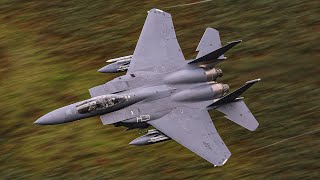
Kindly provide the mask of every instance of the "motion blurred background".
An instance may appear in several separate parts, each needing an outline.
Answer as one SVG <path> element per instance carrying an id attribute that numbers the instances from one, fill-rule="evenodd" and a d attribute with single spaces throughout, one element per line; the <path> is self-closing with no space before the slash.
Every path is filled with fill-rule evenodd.
<path id="1" fill-rule="evenodd" d="M 257 0 L 253 1 L 241 0 L 216 0 L 188 6 L 172 7 L 176 5 L 197 2 L 190 0 L 179 1 L 161 0 L 142 1 L 110 0 L 53 0 L 49 1 L 35 0 L 0 0 L 0 173 L 0 179 L 59 179 L 63 178 L 98 179 L 279 179 L 320 179 L 320 142 L 319 138 L 320 76 L 319 48 L 320 36 L 320 2 L 315 0 Z M 117 77 L 122 74 L 102 74 L 95 71 L 106 65 L 105 60 L 132 54 L 148 11 L 154 7 L 164 10 L 172 14 L 177 36 L 186 58 L 190 59 L 196 56 L 195 50 L 206 27 L 213 27 L 220 31 L 222 43 L 234 40 L 243 39 L 242 43 L 228 52 L 226 61 L 218 65 L 224 72 L 224 76 L 217 80 L 229 84 L 233 91 L 249 79 L 262 78 L 255 86 L 244 94 L 245 100 L 260 124 L 259 128 L 253 133 L 225 119 L 219 112 L 211 112 L 213 120 L 221 136 L 233 154 L 225 166 L 216 168 L 190 151 L 173 141 L 142 147 L 132 147 L 127 144 L 141 134 L 136 130 L 124 132 L 124 128 L 102 125 L 98 117 L 56 126 L 40 126 L 32 124 L 39 117 L 59 107 L 78 101 L 89 98 L 88 89 Z"/>

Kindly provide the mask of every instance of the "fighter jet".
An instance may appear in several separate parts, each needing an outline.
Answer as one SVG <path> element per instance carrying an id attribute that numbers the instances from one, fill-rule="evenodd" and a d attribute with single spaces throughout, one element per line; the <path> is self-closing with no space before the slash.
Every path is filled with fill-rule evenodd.
<path id="1" fill-rule="evenodd" d="M 226 118 L 251 131 L 255 130 L 259 124 L 246 105 L 240 95 L 261 79 L 249 80 L 241 87 L 228 95 L 229 85 L 215 81 L 222 75 L 222 69 L 215 68 L 217 64 L 225 60 L 224 53 L 242 41 L 233 41 L 222 47 L 218 30 L 207 28 L 197 48 L 198 54 L 195 59 L 186 61 L 176 38 L 171 14 L 158 9 L 151 9 L 148 14 L 133 55 L 111 60 L 113 62 L 121 61 L 126 63 L 127 73 L 104 84 L 89 89 L 92 98 L 57 109 L 39 118 L 35 123 L 41 125 L 52 125 L 70 122 L 99 115 L 103 125 L 125 126 L 129 129 L 145 129 L 151 126 L 155 128 L 147 131 L 145 135 L 141 136 L 129 143 L 131 145 L 145 145 L 163 142 L 167 140 L 174 140 L 211 163 L 215 166 L 223 166 L 231 155 L 227 147 L 219 135 L 208 112 L 214 109 L 224 113 Z"/>

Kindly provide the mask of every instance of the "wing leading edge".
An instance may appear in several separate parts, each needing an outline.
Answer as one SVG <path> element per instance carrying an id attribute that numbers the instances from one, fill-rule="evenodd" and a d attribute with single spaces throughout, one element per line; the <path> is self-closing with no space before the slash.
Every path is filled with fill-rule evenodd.
<path id="1" fill-rule="evenodd" d="M 187 148 L 200 156 L 216 166 L 222 166 L 227 161 L 231 154 L 216 130 L 207 110 L 194 109 L 183 107 L 177 108 L 167 115 L 159 119 L 148 122 L 149 124 Z"/>

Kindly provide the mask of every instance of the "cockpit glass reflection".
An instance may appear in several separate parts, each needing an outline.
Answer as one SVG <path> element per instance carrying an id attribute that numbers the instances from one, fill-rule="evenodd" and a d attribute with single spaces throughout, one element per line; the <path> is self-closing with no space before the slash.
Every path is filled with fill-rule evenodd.
<path id="1" fill-rule="evenodd" d="M 127 98 L 126 96 L 114 95 L 102 95 L 104 96 L 100 96 L 92 98 L 76 106 L 77 111 L 82 114 L 87 113 L 98 110 L 103 110 L 114 106 L 127 100 Z"/>

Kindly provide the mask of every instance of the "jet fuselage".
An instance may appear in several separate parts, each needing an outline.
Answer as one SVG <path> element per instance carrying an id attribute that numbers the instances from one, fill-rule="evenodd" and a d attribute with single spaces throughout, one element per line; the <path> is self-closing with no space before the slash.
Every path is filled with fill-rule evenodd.
<path id="1" fill-rule="evenodd" d="M 215 79 L 222 74 L 221 69 L 218 74 L 207 74 L 213 70 L 205 70 L 201 68 L 194 68 L 196 69 L 183 70 L 168 74 L 164 79 L 167 85 L 161 86 L 145 87 L 137 88 L 128 92 L 126 91 L 114 94 L 103 95 L 91 98 L 86 100 L 71 104 L 55 110 L 43 116 L 36 121 L 35 124 L 46 125 L 50 125 L 66 123 L 70 122 L 95 116 L 98 116 L 110 113 L 127 107 L 138 102 L 145 100 L 149 101 L 156 100 L 170 96 L 171 99 L 176 102 L 194 102 L 208 100 L 212 100 L 220 97 L 229 91 L 229 86 L 213 82 L 207 84 L 206 81 Z M 189 83 L 200 84 L 193 88 L 175 92 L 175 89 L 170 87 L 170 84 L 175 83 L 188 83 L 189 80 Z M 140 126 L 141 122 L 130 119 L 122 119 L 125 121 L 115 123 L 116 126 L 122 125 L 126 126 L 127 125 L 134 128 L 140 128 L 146 126 Z M 203 82 L 205 83 L 199 83 L 195 81 Z M 136 118 L 140 119 L 140 116 Z M 132 125 L 134 124 L 140 124 L 138 125 Z"/>

